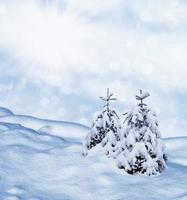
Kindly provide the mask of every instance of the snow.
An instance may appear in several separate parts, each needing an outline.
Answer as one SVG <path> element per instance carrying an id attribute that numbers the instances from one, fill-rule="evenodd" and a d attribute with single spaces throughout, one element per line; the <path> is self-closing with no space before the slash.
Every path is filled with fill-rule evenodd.
<path id="1" fill-rule="evenodd" d="M 13 115 L 13 112 L 6 108 L 2 107 L 0 107 L 0 116 L 6 116 Z"/>
<path id="2" fill-rule="evenodd" d="M 82 147 L 82 142 L 90 129 L 80 124 L 37 119 L 33 117 L 13 115 L 0 118 L 0 199 L 3 200 L 102 200 L 131 200 L 135 199 L 144 200 L 148 199 L 161 200 L 169 200 L 174 199 L 187 200 L 187 137 L 165 138 L 164 142 L 166 145 L 166 153 L 168 157 L 167 169 L 158 176 L 132 175 L 128 175 L 122 170 L 118 169 L 115 160 L 104 155 L 104 149 L 98 145 L 89 151 L 89 154 L 85 157 L 81 155 Z"/>
<path id="3" fill-rule="evenodd" d="M 43 132 L 41 131 L 47 132 L 51 132 L 51 134 L 56 136 L 63 137 L 68 137 L 76 139 L 80 141 L 85 137 L 85 131 L 86 129 L 86 134 L 89 129 L 89 128 L 83 125 L 76 123 L 72 122 L 68 122 L 51 120 L 40 119 L 35 117 L 20 115 L 8 115 L 10 116 L 6 116 L 0 117 L 0 122 L 5 122 L 17 124 L 20 124 L 28 128 L 35 129 L 33 130 L 38 130 L 38 132 Z"/>
<path id="4" fill-rule="evenodd" d="M 93 119 L 91 130 L 90 129 L 89 133 L 85 139 L 87 141 L 83 141 L 83 149 L 84 147 L 83 154 L 86 155 L 88 150 L 92 148 L 100 143 L 102 143 L 102 146 L 105 147 L 106 153 L 107 155 L 111 154 L 112 157 L 115 157 L 114 152 L 118 149 L 114 148 L 114 147 L 119 139 L 120 135 L 119 134 L 120 128 L 120 124 L 117 112 L 108 105 L 107 111 L 105 108 L 101 111 L 94 114 Z"/>
<path id="5" fill-rule="evenodd" d="M 130 174 L 142 173 L 149 175 L 156 175 L 162 172 L 166 167 L 165 158 L 166 158 L 164 150 L 165 150 L 164 145 L 162 142 L 156 114 L 152 110 L 146 106 L 143 107 L 138 105 L 126 114 L 122 130 L 120 139 L 120 143 L 122 142 L 121 146 L 121 150 L 119 156 L 117 156 L 117 164 L 119 168 L 123 169 Z"/>

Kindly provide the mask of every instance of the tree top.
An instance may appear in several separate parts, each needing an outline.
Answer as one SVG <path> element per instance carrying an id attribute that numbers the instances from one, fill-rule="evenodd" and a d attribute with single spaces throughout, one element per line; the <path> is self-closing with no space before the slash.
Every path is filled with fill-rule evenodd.
<path id="1" fill-rule="evenodd" d="M 116 100 L 118 99 L 113 97 L 113 93 L 110 93 L 109 88 L 107 88 L 107 93 L 106 97 L 100 97 L 100 99 L 107 102 L 106 105 L 103 106 L 108 108 L 107 109 L 109 112 L 109 102 L 115 100 Z"/>
<path id="2" fill-rule="evenodd" d="M 112 97 L 113 95 L 113 93 L 110 93 L 109 88 L 107 88 L 107 93 L 106 97 L 99 97 L 102 99 L 100 100 L 107 101 L 117 100 L 117 98 Z"/>
<path id="3" fill-rule="evenodd" d="M 147 105 L 143 103 L 143 100 L 150 96 L 151 95 L 147 92 L 143 92 L 140 88 L 140 94 L 135 96 L 136 100 L 137 100 L 141 101 L 139 105 L 142 109 L 144 105 L 145 106 Z"/>

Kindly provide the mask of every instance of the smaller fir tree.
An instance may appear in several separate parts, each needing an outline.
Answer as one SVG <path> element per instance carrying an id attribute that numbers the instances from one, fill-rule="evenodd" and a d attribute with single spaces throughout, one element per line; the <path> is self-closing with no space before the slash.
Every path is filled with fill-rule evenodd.
<path id="1" fill-rule="evenodd" d="M 120 129 L 119 118 L 116 111 L 110 105 L 110 101 L 118 100 L 112 96 L 114 95 L 108 91 L 110 90 L 108 88 L 107 91 L 107 96 L 105 97 L 100 97 L 102 100 L 106 102 L 102 111 L 98 112 L 94 114 L 94 117 L 91 130 L 89 134 L 87 135 L 86 139 L 83 144 L 83 154 L 87 156 L 87 150 L 89 150 L 98 144 L 102 143 L 102 147 L 104 147 L 105 151 L 108 156 L 112 156 L 115 154 L 116 150 L 117 141 L 119 141 L 119 135 Z"/>
<path id="2" fill-rule="evenodd" d="M 124 128 L 122 132 L 120 144 L 121 144 L 121 152 L 117 158 L 117 164 L 119 168 L 123 168 L 126 172 L 130 174 L 141 173 L 149 175 L 154 175 L 159 173 L 163 171 L 166 166 L 165 162 L 166 158 L 164 152 L 164 146 L 162 142 L 160 133 L 159 126 L 156 114 L 149 108 L 148 109 L 147 105 L 142 101 L 149 96 L 149 93 L 142 93 L 142 90 L 140 90 L 140 95 L 136 95 L 136 99 L 140 102 L 132 111 L 126 114 L 124 125 Z"/>

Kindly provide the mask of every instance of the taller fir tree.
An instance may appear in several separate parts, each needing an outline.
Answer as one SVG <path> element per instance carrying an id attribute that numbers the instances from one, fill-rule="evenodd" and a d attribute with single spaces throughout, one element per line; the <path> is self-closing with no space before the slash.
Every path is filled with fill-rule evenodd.
<path id="1" fill-rule="evenodd" d="M 149 175 L 154 175 L 158 174 L 164 170 L 166 166 L 165 162 L 166 158 L 164 152 L 164 146 L 161 139 L 161 135 L 159 130 L 159 126 L 156 114 L 142 101 L 151 95 L 148 93 L 144 93 L 140 89 L 140 94 L 136 95 L 136 99 L 140 102 L 131 112 L 127 113 L 124 124 L 124 129 L 121 136 L 121 151 L 122 151 L 119 155 L 117 159 L 117 163 L 119 168 L 123 168 L 127 173 L 132 174 L 141 173 Z"/>
<path id="2" fill-rule="evenodd" d="M 110 106 L 110 102 L 118 99 L 114 98 L 112 92 L 111 94 L 108 88 L 106 97 L 100 97 L 101 99 L 102 100 L 106 102 L 102 111 L 95 113 L 93 121 L 91 130 L 86 139 L 83 145 L 83 154 L 86 155 L 88 150 L 92 149 L 94 147 L 98 144 L 102 143 L 102 146 L 105 147 L 106 153 L 107 155 L 112 156 L 115 154 L 116 150 L 117 140 L 118 142 L 120 138 L 119 135 L 120 129 L 119 118 L 116 111 Z"/>

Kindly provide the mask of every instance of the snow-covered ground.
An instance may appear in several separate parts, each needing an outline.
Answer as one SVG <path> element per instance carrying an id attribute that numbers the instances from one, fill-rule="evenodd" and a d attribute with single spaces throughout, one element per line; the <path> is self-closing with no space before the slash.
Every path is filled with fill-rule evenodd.
<path id="1" fill-rule="evenodd" d="M 137 199 L 142 200 L 148 199 L 159 200 L 187 200 L 187 137 L 165 138 L 164 140 L 166 145 L 168 158 L 168 167 L 161 175 L 148 177 L 144 175 L 129 175 L 116 167 L 115 161 L 106 157 L 99 146 L 89 152 L 87 157 L 81 156 L 82 145 L 81 141 L 83 140 L 90 128 L 76 123 L 54 121 L 38 119 L 33 117 L 16 115 L 6 109 L 0 108 L 0 200 L 102 200 L 133 200 Z"/>

